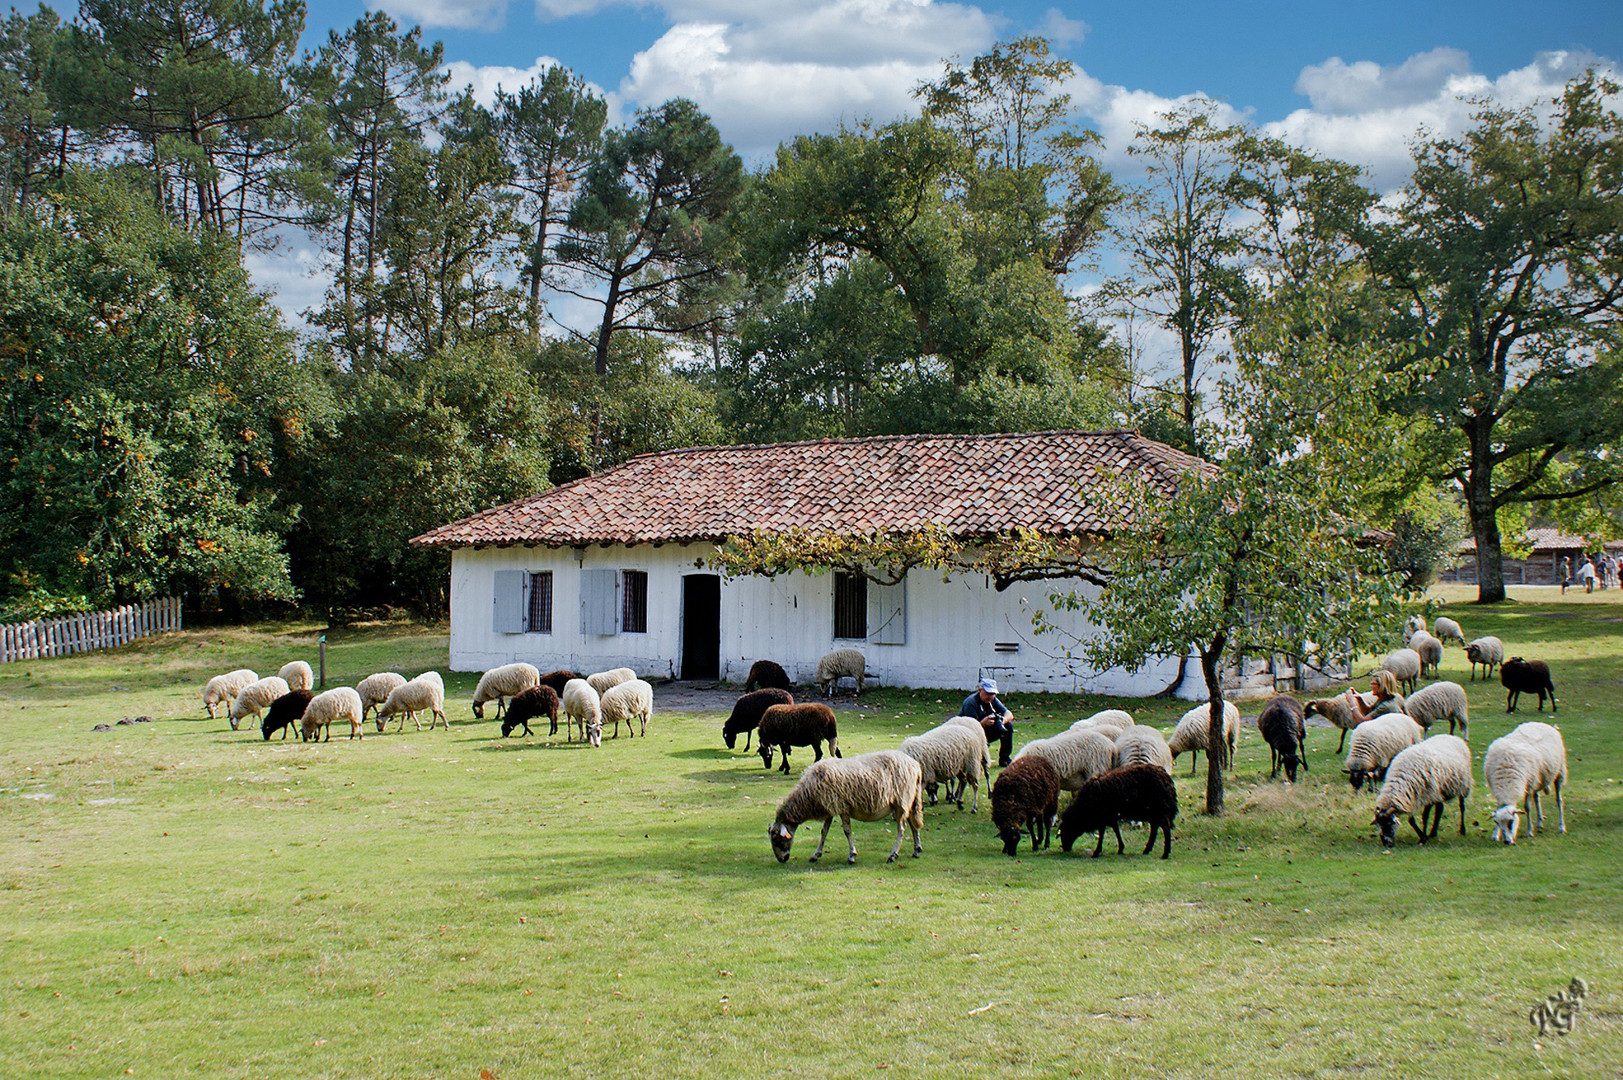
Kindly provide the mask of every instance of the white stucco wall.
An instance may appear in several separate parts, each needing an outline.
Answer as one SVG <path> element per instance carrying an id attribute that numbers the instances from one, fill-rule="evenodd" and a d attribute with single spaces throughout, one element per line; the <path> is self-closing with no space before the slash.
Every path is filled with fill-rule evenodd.
<path id="1" fill-rule="evenodd" d="M 833 574 L 788 576 L 723 580 L 721 590 L 721 677 L 741 683 L 754 659 L 776 659 L 799 681 L 810 681 L 819 658 L 834 647 L 859 647 L 882 685 L 969 690 L 982 672 L 991 674 L 1009 691 L 1091 692 L 1140 697 L 1163 690 L 1177 672 L 1170 659 L 1132 674 L 1118 669 L 1095 673 L 1064 656 L 1066 646 L 1092 629 L 1079 614 L 1050 612 L 1049 593 L 1081 582 L 1027 582 L 997 593 L 986 578 L 915 570 L 906 581 L 906 641 L 895 645 L 833 639 Z M 452 554 L 450 669 L 474 672 L 522 659 L 543 669 L 566 668 L 587 672 L 625 665 L 646 676 L 669 677 L 680 671 L 682 575 L 714 572 L 701 564 L 714 550 L 706 544 L 552 550 L 543 548 L 459 549 Z M 582 635 L 580 571 L 584 569 L 644 570 L 648 573 L 648 633 Z M 553 571 L 553 633 L 502 634 L 492 629 L 496 570 Z M 1044 610 L 1065 633 L 1037 635 L 1031 623 L 1034 612 Z M 1186 677 L 1184 689 L 1191 698 L 1199 695 L 1198 667 Z M 1013 643 L 1015 651 L 997 651 L 997 643 Z"/>

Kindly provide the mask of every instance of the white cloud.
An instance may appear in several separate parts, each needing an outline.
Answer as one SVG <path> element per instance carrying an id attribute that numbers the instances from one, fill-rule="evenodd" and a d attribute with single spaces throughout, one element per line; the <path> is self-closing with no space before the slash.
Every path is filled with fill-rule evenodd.
<path id="1" fill-rule="evenodd" d="M 471 30 L 492 30 L 500 28 L 505 21 L 507 0 L 377 0 L 373 6 L 388 13 L 407 26 L 417 23 L 425 27 L 442 27 Z"/>
<path id="2" fill-rule="evenodd" d="M 274 252 L 245 251 L 243 261 L 254 287 L 267 291 L 289 327 L 301 332 L 309 330 L 302 313 L 318 307 L 323 303 L 326 286 L 331 280 L 330 270 L 326 267 L 321 253 L 306 235 L 286 229 L 282 235 L 282 246 Z"/>
<path id="3" fill-rule="evenodd" d="M 1315 112 L 1337 115 L 1348 115 L 1433 101 L 1455 78 L 1469 76 L 1471 68 L 1468 54 L 1453 48 L 1440 48 L 1412 56 L 1396 67 L 1384 67 L 1368 60 L 1349 64 L 1338 57 L 1303 69 L 1295 85 L 1296 91 L 1308 97 Z"/>
<path id="4" fill-rule="evenodd" d="M 539 55 L 529 67 L 525 68 L 497 65 L 479 67 L 463 61 L 454 61 L 446 64 L 444 69 L 450 76 L 449 88 L 457 92 L 466 87 L 471 87 L 475 100 L 489 109 L 493 106 L 498 87 L 512 94 L 562 62 L 552 57 Z M 601 95 L 601 89 L 593 87 L 594 91 Z"/>
<path id="5" fill-rule="evenodd" d="M 1050 8 L 1045 14 L 1044 18 L 1037 31 L 1038 35 L 1048 39 L 1055 48 L 1062 48 L 1081 44 L 1090 28 L 1082 21 L 1071 19 L 1058 9 Z"/>

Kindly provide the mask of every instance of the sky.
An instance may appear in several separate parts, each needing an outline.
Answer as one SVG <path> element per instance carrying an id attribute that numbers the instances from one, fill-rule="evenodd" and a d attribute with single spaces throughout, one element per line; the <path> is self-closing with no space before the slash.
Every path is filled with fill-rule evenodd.
<path id="1" fill-rule="evenodd" d="M 1591 65 L 1617 73 L 1623 54 L 1623 5 L 1616 0 L 1370 0 L 1329 4 L 1278 0 L 1088 2 L 888 0 L 372 0 L 308 0 L 306 46 L 313 47 L 376 7 L 442 43 L 454 81 L 489 103 L 498 83 L 512 90 L 555 62 L 570 68 L 606 95 L 616 123 L 678 95 L 694 99 L 752 168 L 769 164 L 779 141 L 864 120 L 883 122 L 917 111 L 911 92 L 920 81 L 939 79 L 946 58 L 970 59 L 1022 34 L 1040 34 L 1078 70 L 1068 86 L 1077 122 L 1102 134 L 1104 163 L 1126 180 L 1134 166 L 1124 152 L 1136 127 L 1195 94 L 1224 102 L 1227 118 L 1369 169 L 1370 182 L 1389 193 L 1406 179 L 1409 143 L 1421 127 L 1438 134 L 1463 129 L 1484 96 L 1511 107 L 1537 103 Z M 256 279 L 277 289 L 285 309 L 298 309 L 296 269 L 310 257 L 292 252 L 256 267 Z"/>

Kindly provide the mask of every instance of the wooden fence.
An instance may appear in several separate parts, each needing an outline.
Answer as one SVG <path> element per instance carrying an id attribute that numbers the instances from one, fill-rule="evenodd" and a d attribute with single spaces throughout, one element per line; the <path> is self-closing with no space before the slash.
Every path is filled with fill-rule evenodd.
<path id="1" fill-rule="evenodd" d="M 91 650 L 118 646 L 153 634 L 182 629 L 182 605 L 179 597 L 166 597 L 123 606 L 109 611 L 86 613 L 0 626 L 0 662 L 63 656 Z"/>

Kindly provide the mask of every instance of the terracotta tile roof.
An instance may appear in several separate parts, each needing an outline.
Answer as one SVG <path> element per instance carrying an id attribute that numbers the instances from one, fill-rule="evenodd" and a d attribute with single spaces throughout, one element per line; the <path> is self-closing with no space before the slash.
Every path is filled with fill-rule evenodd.
<path id="1" fill-rule="evenodd" d="M 1129 430 L 984 435 L 910 435 L 779 444 L 705 447 L 642 455 L 607 471 L 439 527 L 411 540 L 422 547 L 565 546 L 712 541 L 760 531 L 821 530 L 870 535 L 912 530 L 931 522 L 963 537 L 993 535 L 1021 525 L 1049 535 L 1104 534 L 1121 523 L 1116 509 L 1087 500 L 1086 495 L 1104 475 L 1133 475 L 1168 493 L 1185 471 L 1206 466 L 1195 458 Z"/>
<path id="2" fill-rule="evenodd" d="M 1587 549 L 1593 542 L 1586 537 L 1563 535 L 1557 528 L 1531 528 L 1524 533 L 1523 541 L 1534 551 L 1544 551 L 1574 549 Z M 1476 552 L 1476 545 L 1474 537 L 1468 537 L 1459 543 L 1457 550 L 1462 553 Z"/>

